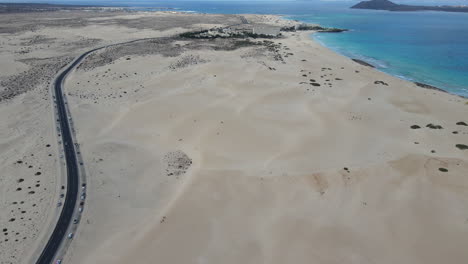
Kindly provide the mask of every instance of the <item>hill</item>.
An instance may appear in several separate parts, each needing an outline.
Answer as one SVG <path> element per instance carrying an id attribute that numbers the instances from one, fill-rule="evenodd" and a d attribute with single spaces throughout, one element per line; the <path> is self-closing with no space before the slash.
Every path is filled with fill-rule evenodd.
<path id="1" fill-rule="evenodd" d="M 356 9 L 370 9 L 377 10 L 400 11 L 436 11 L 457 12 L 468 12 L 468 6 L 427 6 L 405 5 L 397 4 L 392 2 L 388 0 L 371 0 L 369 1 L 363 1 L 351 7 L 351 8 Z"/>

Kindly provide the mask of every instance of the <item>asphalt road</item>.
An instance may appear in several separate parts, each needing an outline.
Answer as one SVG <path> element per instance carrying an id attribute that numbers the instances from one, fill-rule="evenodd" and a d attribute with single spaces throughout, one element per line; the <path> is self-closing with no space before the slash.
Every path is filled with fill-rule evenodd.
<path id="1" fill-rule="evenodd" d="M 57 108 L 63 147 L 65 155 L 67 176 L 67 185 L 64 204 L 56 225 L 50 237 L 42 251 L 40 256 L 35 264 L 51 264 L 54 260 L 62 242 L 67 236 L 67 231 L 72 223 L 72 219 L 76 210 L 76 205 L 80 194 L 79 192 L 80 188 L 79 184 L 80 172 L 78 165 L 78 160 L 70 126 L 63 93 L 63 85 L 66 77 L 75 67 L 79 65 L 86 56 L 98 50 L 114 46 L 133 43 L 140 41 L 156 39 L 158 38 L 144 38 L 108 45 L 93 49 L 82 54 L 61 73 L 54 81 L 54 92 Z M 248 22 L 243 16 L 242 23 Z"/>
<path id="2" fill-rule="evenodd" d="M 127 44 L 139 41 L 152 39 L 154 38 L 145 38 L 109 45 L 93 49 L 82 54 L 59 75 L 54 82 L 54 91 L 59 121 L 63 147 L 65 155 L 67 176 L 67 185 L 65 199 L 63 203 L 63 207 L 56 225 L 47 243 L 42 251 L 40 256 L 35 264 L 52 264 L 62 242 L 67 237 L 67 231 L 72 222 L 73 215 L 74 215 L 79 194 L 80 186 L 79 187 L 80 172 L 78 167 L 77 156 L 70 126 L 63 93 L 63 85 L 66 77 L 86 56 L 95 51 L 109 47 L 118 45 Z"/>
<path id="3" fill-rule="evenodd" d="M 67 171 L 67 186 L 65 199 L 62 210 L 56 225 L 48 241 L 36 263 L 39 264 L 48 264 L 53 263 L 55 255 L 61 244 L 62 240 L 66 237 L 68 228 L 70 226 L 75 209 L 79 193 L 79 172 L 76 153 L 68 118 L 62 90 L 63 82 L 68 73 L 82 61 L 85 56 L 98 49 L 94 49 L 83 54 L 70 65 L 58 76 L 54 82 L 54 93 L 55 95 L 62 139 L 64 149 Z"/>

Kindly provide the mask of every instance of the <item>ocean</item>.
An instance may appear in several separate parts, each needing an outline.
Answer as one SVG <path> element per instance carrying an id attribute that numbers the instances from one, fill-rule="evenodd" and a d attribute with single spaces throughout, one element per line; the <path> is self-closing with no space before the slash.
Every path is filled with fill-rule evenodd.
<path id="1" fill-rule="evenodd" d="M 417 12 L 396 12 L 350 9 L 352 2 L 293 1 L 126 1 L 100 0 L 102 1 L 50 1 L 54 3 L 66 3 L 114 5 L 121 5 L 137 7 L 142 10 L 153 10 L 149 7 L 168 7 L 183 11 L 205 13 L 216 13 L 235 14 L 240 13 L 273 14 L 283 15 L 287 18 L 310 23 L 318 23 L 325 26 L 350 29 L 348 33 L 320 33 L 310 36 L 325 46 L 339 53 L 352 58 L 356 58 L 369 62 L 382 71 L 400 78 L 429 84 L 440 88 L 454 94 L 468 96 L 468 13 L 457 13 L 425 11 Z"/>

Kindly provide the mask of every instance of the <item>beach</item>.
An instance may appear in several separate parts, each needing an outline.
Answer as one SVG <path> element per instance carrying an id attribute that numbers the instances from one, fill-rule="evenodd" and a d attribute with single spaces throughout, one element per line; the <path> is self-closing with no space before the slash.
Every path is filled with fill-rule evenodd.
<path id="1" fill-rule="evenodd" d="M 0 234 L 0 263 L 31 263 L 44 241 L 60 210 L 57 206 L 64 182 L 64 170 L 53 112 L 51 84 L 59 69 L 81 54 L 96 47 L 139 39 L 145 40 L 100 50 L 88 56 L 65 80 L 65 94 L 86 170 L 87 199 L 78 228 L 63 257 L 64 263 L 357 263 L 464 263 L 468 258 L 468 144 L 468 110 L 467 99 L 396 78 L 331 51 L 309 37 L 313 31 L 282 32 L 280 38 L 227 38 L 203 39 L 181 38 L 179 33 L 225 27 L 258 28 L 272 30 L 298 24 L 274 15 L 217 15 L 166 12 L 61 12 L 2 15 L 4 25 L 0 34 L 0 92 L 0 143 L 2 147 L 0 170 L 0 228 L 8 229 Z"/>

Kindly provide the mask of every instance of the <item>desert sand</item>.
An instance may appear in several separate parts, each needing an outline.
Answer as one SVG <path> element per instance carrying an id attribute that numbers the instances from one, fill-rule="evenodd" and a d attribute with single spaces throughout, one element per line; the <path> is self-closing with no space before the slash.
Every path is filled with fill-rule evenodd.
<path id="1" fill-rule="evenodd" d="M 468 144 L 468 100 L 436 90 L 425 89 L 359 64 L 325 48 L 310 38 L 311 32 L 284 32 L 280 39 L 253 39 L 248 43 L 230 39 L 198 40 L 172 37 L 183 31 L 241 24 L 240 16 L 230 16 L 158 12 L 136 13 L 88 14 L 79 25 L 57 25 L 50 22 L 37 28 L 0 34 L 2 87 L 14 87 L 0 103 L 2 161 L 0 169 L 1 196 L 0 227 L 8 229 L 8 235 L 0 234 L 1 263 L 29 263 L 37 253 L 30 249 L 40 246 L 58 211 L 56 205 L 63 176 L 47 82 L 60 66 L 86 50 L 108 44 L 149 37 L 158 39 L 104 49 L 91 55 L 66 80 L 65 91 L 84 160 L 88 185 L 86 205 L 78 230 L 64 257 L 64 263 L 425 263 L 465 263 L 468 259 L 468 152 L 462 147 Z M 283 26 L 295 23 L 275 16 L 243 15 L 253 25 Z M 44 75 L 45 80 L 28 88 L 12 86 L 11 77 Z M 37 177 L 41 177 L 41 186 L 32 197 L 28 192 Z M 11 217 L 19 218 L 23 209 L 34 217 L 8 222 Z M 15 231 L 27 234 L 23 242 L 15 242 Z M 31 73 L 42 61 L 50 70 Z M 38 38 L 47 40 L 31 44 L 24 43 Z M 55 22 L 66 18 L 55 12 Z M 23 201 L 21 209 L 12 202 Z M 33 176 L 40 165 L 42 174 Z M 23 191 L 15 191 L 23 183 Z M 42 13 L 36 21 L 44 20 Z"/>

